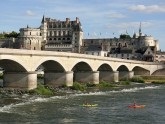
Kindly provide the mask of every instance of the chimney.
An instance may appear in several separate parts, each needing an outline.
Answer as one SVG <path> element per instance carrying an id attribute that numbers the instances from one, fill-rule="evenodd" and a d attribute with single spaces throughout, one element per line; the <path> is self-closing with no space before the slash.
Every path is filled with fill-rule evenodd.
<path id="1" fill-rule="evenodd" d="M 68 18 L 66 18 L 66 23 L 67 25 L 70 21 L 70 19 Z"/>
<path id="2" fill-rule="evenodd" d="M 79 21 L 79 18 L 77 16 L 76 18 L 76 22 L 78 25 Z"/>

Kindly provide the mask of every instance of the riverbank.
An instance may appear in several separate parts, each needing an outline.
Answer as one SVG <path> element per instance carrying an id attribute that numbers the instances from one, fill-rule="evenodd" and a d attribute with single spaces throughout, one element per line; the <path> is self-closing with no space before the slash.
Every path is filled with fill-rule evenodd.
<path id="1" fill-rule="evenodd" d="M 165 76 L 163 75 L 156 76 L 152 75 L 150 76 L 141 76 L 145 82 L 145 83 L 149 83 L 160 84 L 165 84 Z"/>
<path id="2" fill-rule="evenodd" d="M 54 96 L 59 95 L 65 95 L 68 93 L 83 92 L 94 91 L 108 90 L 123 88 L 126 86 L 132 85 L 134 81 L 134 83 L 146 83 L 161 84 L 165 84 L 165 77 L 163 76 L 144 76 L 138 77 L 140 76 L 136 76 L 128 80 L 126 79 L 124 79 L 118 82 L 105 82 L 103 81 L 98 84 L 87 83 L 83 83 L 75 82 L 74 81 L 73 86 L 69 87 L 63 86 L 54 88 L 49 86 L 43 85 L 43 83 L 38 83 L 38 84 L 37 88 L 29 91 L 27 90 L 18 89 L 10 88 L 0 88 L 0 94 L 3 95 L 15 95 L 13 94 L 21 95 L 25 94 L 34 95 Z"/>

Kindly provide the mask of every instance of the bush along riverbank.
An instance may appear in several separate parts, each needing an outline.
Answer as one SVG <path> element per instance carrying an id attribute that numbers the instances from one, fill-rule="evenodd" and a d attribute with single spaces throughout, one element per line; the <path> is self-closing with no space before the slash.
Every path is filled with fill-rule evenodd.
<path id="1" fill-rule="evenodd" d="M 145 82 L 149 83 L 158 84 L 165 84 L 165 76 L 163 75 L 156 76 L 152 75 L 150 76 L 141 76 Z"/>

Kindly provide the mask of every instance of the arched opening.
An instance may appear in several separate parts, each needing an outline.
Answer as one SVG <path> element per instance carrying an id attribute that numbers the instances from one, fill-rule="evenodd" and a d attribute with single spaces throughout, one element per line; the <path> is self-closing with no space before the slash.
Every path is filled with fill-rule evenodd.
<path id="1" fill-rule="evenodd" d="M 8 74 L 6 73 L 14 73 L 19 72 L 17 73 L 23 72 L 21 73 L 26 72 L 28 71 L 19 63 L 15 61 L 7 59 L 2 59 L 4 60 L 0 60 L 0 87 L 3 87 L 4 85 L 4 76 Z"/>
<path id="2" fill-rule="evenodd" d="M 84 62 L 80 62 L 78 63 L 72 68 L 73 74 L 73 82 L 81 82 L 79 83 L 84 82 L 88 83 L 86 81 L 90 80 L 92 71 L 92 69 L 89 64 L 88 64 Z"/>
<path id="3" fill-rule="evenodd" d="M 123 80 L 128 79 L 129 75 L 127 74 L 129 74 L 129 70 L 128 69 L 125 65 L 122 65 L 118 67 L 117 71 L 119 71 L 119 80 Z"/>
<path id="4" fill-rule="evenodd" d="M 36 70 L 37 72 L 38 81 L 37 82 L 41 84 L 55 86 L 53 87 L 58 87 L 60 85 L 64 85 L 60 82 L 64 80 L 61 79 L 64 78 L 65 74 L 65 70 L 61 64 L 53 60 L 49 60 L 47 61 L 46 61 L 42 63 L 38 66 Z"/>
<path id="5" fill-rule="evenodd" d="M 145 69 L 141 67 L 135 66 L 137 67 L 135 67 L 131 70 L 134 71 L 134 75 L 138 75 L 136 76 L 141 75 L 150 75 L 150 71 Z"/>
<path id="6" fill-rule="evenodd" d="M 102 64 L 98 69 L 99 73 L 99 81 L 101 82 L 106 81 L 104 82 L 109 82 L 114 81 L 114 78 L 113 71 L 110 65 L 106 64 Z"/>
<path id="7" fill-rule="evenodd" d="M 165 74 L 165 69 L 161 69 L 157 70 L 150 75 L 160 76 L 164 76 Z"/>
<path id="8" fill-rule="evenodd" d="M 86 63 L 84 62 L 80 62 L 76 64 L 72 69 L 73 72 L 81 72 L 92 71 L 91 67 Z"/>

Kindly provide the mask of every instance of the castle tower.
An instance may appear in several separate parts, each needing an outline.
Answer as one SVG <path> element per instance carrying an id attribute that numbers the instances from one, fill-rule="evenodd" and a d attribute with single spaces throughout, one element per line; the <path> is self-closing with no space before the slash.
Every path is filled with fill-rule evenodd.
<path id="1" fill-rule="evenodd" d="M 43 17 L 41 23 L 41 31 L 42 39 L 42 43 L 43 45 L 46 44 L 47 38 L 46 40 L 47 36 L 47 23 L 45 18 L 43 14 Z"/>

